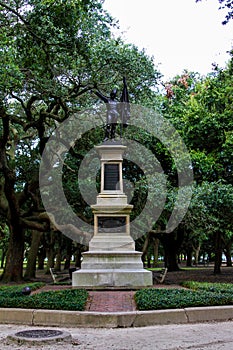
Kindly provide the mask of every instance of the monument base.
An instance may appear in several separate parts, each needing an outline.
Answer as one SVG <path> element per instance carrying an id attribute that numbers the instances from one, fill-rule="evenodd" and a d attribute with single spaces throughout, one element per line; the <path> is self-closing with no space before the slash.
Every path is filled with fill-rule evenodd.
<path id="1" fill-rule="evenodd" d="M 144 269 L 141 260 L 141 253 L 136 251 L 98 251 L 93 252 L 84 252 L 83 257 L 82 268 L 79 270 L 72 273 L 72 286 L 77 287 L 91 288 L 96 287 L 111 287 L 131 288 L 151 286 L 152 284 L 152 273 Z"/>
<path id="2" fill-rule="evenodd" d="M 101 186 L 99 195 L 97 197 L 97 203 L 91 206 L 94 217 L 94 234 L 89 243 L 89 251 L 83 254 L 83 259 L 80 270 L 73 272 L 72 277 L 72 286 L 77 287 L 90 289 L 99 288 L 140 288 L 152 285 L 152 272 L 145 270 L 142 263 L 141 258 L 142 253 L 135 251 L 135 243 L 130 234 L 130 214 L 134 206 L 128 203 L 127 197 L 123 191 L 123 179 L 122 172 L 123 154 L 127 147 L 121 144 L 111 143 L 95 146 L 100 156 L 101 166 Z"/>

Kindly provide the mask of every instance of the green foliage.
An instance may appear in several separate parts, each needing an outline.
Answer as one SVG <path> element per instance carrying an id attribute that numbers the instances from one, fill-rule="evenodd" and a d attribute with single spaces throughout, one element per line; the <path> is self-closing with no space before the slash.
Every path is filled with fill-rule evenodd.
<path id="1" fill-rule="evenodd" d="M 202 282 L 190 281 L 186 281 L 182 283 L 182 285 L 183 287 L 188 288 L 194 290 L 215 292 L 224 293 L 233 293 L 233 285 L 230 283 L 218 283 Z"/>
<path id="2" fill-rule="evenodd" d="M 4 224 L 0 222 L 0 252 L 2 251 L 6 251 L 7 249 L 9 238 L 9 231 L 7 225 Z"/>
<path id="3" fill-rule="evenodd" d="M 166 93 L 162 106 L 164 116 L 171 121 L 182 136 L 192 158 L 195 180 L 199 183 L 203 181 L 216 181 L 220 179 L 224 179 L 229 183 L 233 184 L 232 175 L 232 130 L 233 88 L 232 67 L 233 63 L 232 56 L 232 52 L 230 52 L 230 59 L 225 69 L 221 69 L 217 66 L 213 66 L 213 71 L 205 77 L 189 72 L 184 72 L 183 75 L 175 77 L 172 81 L 165 85 Z"/>
<path id="4" fill-rule="evenodd" d="M 218 0 L 220 5 L 219 8 L 220 10 L 224 9 L 228 11 L 226 15 L 225 16 L 225 20 L 221 23 L 224 25 L 228 23 L 233 17 L 233 1 L 231 0 Z M 201 0 L 196 0 L 196 2 L 199 2 L 203 0 Z"/>
<path id="5" fill-rule="evenodd" d="M 207 229 L 212 232 L 219 230 L 223 233 L 229 230 L 232 230 L 233 201 L 233 189 L 232 185 L 228 184 L 223 184 L 220 182 L 209 183 L 205 182 L 200 186 L 197 186 L 194 192 L 195 200 L 196 204 L 195 206 L 197 210 L 197 204 L 200 209 L 202 203 L 202 208 L 200 214 L 199 221 L 202 221 L 202 226 L 204 222 Z M 204 215 L 203 219 L 200 217 Z"/>
<path id="6" fill-rule="evenodd" d="M 224 288 L 222 293 L 219 289 L 211 289 L 213 290 L 204 289 L 200 290 L 196 290 L 170 289 L 143 289 L 136 292 L 135 296 L 135 300 L 137 304 L 137 308 L 140 310 L 146 310 L 169 309 L 175 309 L 189 307 L 206 306 L 229 305 L 233 304 L 233 300 L 232 291 L 226 290 Z"/>
<path id="7" fill-rule="evenodd" d="M 34 290 L 43 286 L 42 282 L 41 283 L 31 284 L 16 286 L 4 286 L 0 287 L 0 307 L 15 308 L 22 308 L 60 310 L 75 310 L 80 311 L 84 310 L 88 295 L 86 290 L 79 289 L 75 289 L 58 291 L 53 291 L 43 292 L 32 295 L 26 296 L 22 294 L 23 287 L 28 286 L 33 290 Z"/>
<path id="8" fill-rule="evenodd" d="M 42 0 L 0 0 L 0 59 L 2 63 L 0 70 L 0 149 L 1 154 L 0 195 L 0 212 L 4 223 L 9 223 L 10 233 L 10 242 L 19 241 L 19 228 L 49 232 L 51 228 L 48 216 L 44 214 L 39 191 L 38 170 L 42 153 L 50 136 L 61 123 L 76 113 L 93 107 L 97 110 L 102 103 L 91 92 L 94 87 L 100 89 L 103 94 L 108 95 L 113 87 L 122 88 L 122 77 L 126 76 L 130 94 L 130 101 L 143 103 L 146 105 L 154 103 L 155 89 L 160 75 L 155 67 L 152 59 L 133 45 L 127 44 L 120 38 L 114 38 L 111 34 L 111 28 L 117 24 L 102 7 L 103 0 Z M 82 139 L 81 152 L 67 162 L 71 171 L 64 171 L 64 187 L 69 200 L 76 212 L 87 222 L 91 219 L 90 208 L 79 195 L 75 195 L 78 189 L 77 178 L 73 172 L 77 171 L 77 158 L 79 163 L 93 143 Z M 19 250 L 13 244 L 8 247 L 13 251 L 6 257 L 3 281 L 18 281 L 22 279 L 22 266 L 11 266 L 22 260 L 23 249 Z M 24 245 L 24 237 L 22 233 L 20 247 Z M 64 136 L 60 134 L 61 142 L 67 142 Z M 21 255 L 14 261 L 11 256 Z M 102 141 L 103 129 L 99 133 Z M 102 119 L 97 112 L 96 117 Z"/>
<path id="9" fill-rule="evenodd" d="M 22 289 L 26 287 L 28 287 L 32 290 L 30 291 L 34 291 L 38 289 L 43 287 L 46 284 L 42 282 L 37 282 L 35 283 L 30 283 L 18 285 L 14 286 L 15 285 L 0 285 L 0 295 L 3 296 L 6 294 L 4 293 L 11 294 L 9 293 L 21 294 Z"/>
<path id="10" fill-rule="evenodd" d="M 229 252 L 232 238 L 232 194 L 233 176 L 232 139 L 233 126 L 232 121 L 233 97 L 233 60 L 231 51 L 229 61 L 224 70 L 213 64 L 213 71 L 204 77 L 192 72 L 185 72 L 165 85 L 166 94 L 162 104 L 163 115 L 171 121 L 182 137 L 187 147 L 191 157 L 195 183 L 191 202 L 187 213 L 180 226 L 184 231 L 184 240 L 182 248 L 186 251 L 192 252 L 194 247 L 199 248 L 203 242 L 208 242 L 208 248 L 217 233 L 221 234 L 222 242 Z M 217 250 L 215 245 L 215 256 Z"/>

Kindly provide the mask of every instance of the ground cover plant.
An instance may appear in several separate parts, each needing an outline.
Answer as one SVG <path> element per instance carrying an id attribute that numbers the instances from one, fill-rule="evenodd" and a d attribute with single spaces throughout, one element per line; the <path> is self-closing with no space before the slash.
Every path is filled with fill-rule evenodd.
<path id="1" fill-rule="evenodd" d="M 39 288 L 44 285 L 41 283 L 35 283 L 33 284 L 22 285 L 12 286 L 4 286 L 0 287 L 0 307 L 11 308 L 41 309 L 64 310 L 71 310 L 82 311 L 84 310 L 88 295 L 88 291 L 81 289 L 71 289 L 52 291 L 46 291 L 35 294 L 28 295 L 24 295 L 22 292 L 23 288 L 27 286 L 31 288 L 32 291 Z"/>
<path id="2" fill-rule="evenodd" d="M 217 283 L 205 282 L 187 281 L 180 284 L 185 288 L 151 288 L 138 290 L 135 294 L 135 299 L 138 310 L 149 310 L 174 309 L 190 307 L 226 305 L 233 305 L 233 285 L 230 283 Z M 89 292 L 83 289 L 66 289 L 46 291 L 28 295 L 24 295 L 22 292 L 25 287 L 29 287 L 32 292 L 42 287 L 46 284 L 40 282 L 17 285 L 8 285 L 0 286 L 0 307 L 9 308 L 14 308 L 62 310 L 67 310 L 84 311 Z"/>
<path id="3" fill-rule="evenodd" d="M 233 284 L 231 283 L 218 283 L 204 282 L 190 281 L 186 281 L 181 283 L 182 286 L 193 290 L 204 291 L 214 292 L 225 293 L 232 293 L 233 295 Z"/>
<path id="4" fill-rule="evenodd" d="M 147 310 L 170 309 L 175 309 L 189 307 L 206 306 L 229 305 L 233 305 L 233 289 L 232 285 L 223 283 L 210 283 L 188 282 L 184 282 L 183 285 L 184 286 L 191 289 L 157 289 L 153 288 L 145 289 L 140 290 L 135 293 L 135 299 L 137 306 L 138 310 Z"/>

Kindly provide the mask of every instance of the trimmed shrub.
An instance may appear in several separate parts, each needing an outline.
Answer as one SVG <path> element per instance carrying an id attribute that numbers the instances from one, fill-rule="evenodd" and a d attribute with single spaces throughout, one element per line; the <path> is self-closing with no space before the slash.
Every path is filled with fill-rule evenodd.
<path id="1" fill-rule="evenodd" d="M 188 288 L 194 290 L 201 290 L 213 292 L 228 293 L 233 293 L 233 284 L 229 283 L 218 283 L 202 282 L 190 281 L 186 281 L 181 284 L 181 285 L 186 288 Z"/>
<path id="2" fill-rule="evenodd" d="M 12 286 L 8 287 L 0 288 L 0 307 L 11 308 L 39 309 L 62 310 L 73 310 L 80 311 L 84 310 L 88 295 L 87 291 L 83 289 L 60 290 L 58 291 L 49 291 L 27 296 L 23 295 L 22 290 L 25 285 L 19 286 Z M 35 286 L 28 284 L 31 289 Z"/>
<path id="3" fill-rule="evenodd" d="M 233 293 L 225 293 L 202 291 L 191 290 L 177 289 L 152 289 L 144 289 L 140 290 L 135 293 L 135 299 L 137 306 L 138 310 L 146 310 L 169 309 L 175 309 L 188 307 L 203 306 L 229 305 L 233 304 Z"/>

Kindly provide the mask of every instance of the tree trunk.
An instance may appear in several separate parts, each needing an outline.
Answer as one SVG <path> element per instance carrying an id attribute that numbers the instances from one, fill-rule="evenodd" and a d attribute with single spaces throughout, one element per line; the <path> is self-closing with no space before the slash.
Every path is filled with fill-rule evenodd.
<path id="1" fill-rule="evenodd" d="M 44 261 L 46 257 L 46 250 L 43 245 L 42 249 L 39 249 L 38 252 L 38 270 L 44 270 Z"/>
<path id="2" fill-rule="evenodd" d="M 49 273 L 49 269 L 52 267 L 53 269 L 54 265 L 54 249 L 53 247 L 49 247 L 47 250 L 47 254 L 46 254 L 48 261 L 47 259 L 46 274 Z"/>
<path id="3" fill-rule="evenodd" d="M 68 239 L 66 241 L 66 254 L 64 268 L 66 270 L 70 268 L 71 261 L 72 255 L 72 240 Z"/>
<path id="4" fill-rule="evenodd" d="M 232 240 L 230 240 L 227 244 L 223 244 L 225 245 L 224 253 L 226 257 L 226 261 L 227 267 L 232 267 L 231 252 L 232 244 Z"/>
<path id="5" fill-rule="evenodd" d="M 55 240 L 55 234 L 54 232 L 50 232 L 48 235 L 48 241 L 46 251 L 47 263 L 46 270 L 46 274 L 49 274 L 49 270 L 50 268 L 54 268 L 55 248 L 54 250 Z"/>
<path id="6" fill-rule="evenodd" d="M 75 253 L 75 266 L 79 268 L 81 268 L 81 258 L 82 256 L 81 251 L 81 247 L 82 246 L 78 245 Z"/>
<path id="7" fill-rule="evenodd" d="M 187 257 L 186 264 L 187 267 L 192 267 L 192 262 L 193 250 L 191 249 L 187 249 L 189 250 L 186 250 Z"/>
<path id="8" fill-rule="evenodd" d="M 148 252 L 147 257 L 147 268 L 151 268 L 151 256 Z"/>
<path id="9" fill-rule="evenodd" d="M 215 234 L 215 259 L 214 270 L 214 274 L 220 274 L 221 272 L 222 254 L 222 236 L 220 232 L 218 230 Z"/>
<path id="10" fill-rule="evenodd" d="M 52 234 L 51 237 L 52 241 L 57 244 L 57 247 L 55 251 L 55 266 L 54 266 L 57 271 L 61 271 L 62 254 L 63 248 L 64 250 L 63 243 L 63 238 L 60 232 L 58 233 L 55 234 L 57 235 Z"/>
<path id="11" fill-rule="evenodd" d="M 3 248 L 2 252 L 1 263 L 1 268 L 3 269 L 4 268 L 4 264 L 6 256 L 6 252 Z"/>
<path id="12" fill-rule="evenodd" d="M 142 253 L 142 257 L 141 257 L 143 264 L 144 267 L 146 267 L 146 264 L 145 263 L 148 251 L 150 239 L 150 235 L 148 232 L 147 235 L 146 235 L 143 247 Z"/>
<path id="13" fill-rule="evenodd" d="M 168 266 L 168 271 L 178 271 L 180 270 L 177 259 L 177 252 L 173 249 L 169 249 L 172 248 L 167 246 L 165 249 L 165 264 L 167 268 Z"/>
<path id="14" fill-rule="evenodd" d="M 16 224 L 16 225 L 13 224 L 9 226 L 10 232 L 10 236 L 7 254 L 6 261 L 6 265 L 3 273 L 2 280 L 4 283 L 13 282 L 19 282 L 23 281 L 23 270 L 24 248 L 24 230 L 21 226 Z"/>
<path id="15" fill-rule="evenodd" d="M 32 240 L 30 248 L 28 255 L 27 265 L 24 277 L 24 279 L 36 278 L 36 261 L 41 237 L 43 234 L 44 233 L 33 230 L 32 233 Z"/>
<path id="16" fill-rule="evenodd" d="M 199 257 L 200 250 L 201 248 L 201 244 L 199 244 L 197 248 L 194 248 L 195 256 L 195 260 L 194 264 L 197 265 L 198 265 Z"/>
<path id="17" fill-rule="evenodd" d="M 61 263 L 62 259 L 61 250 L 59 247 L 57 250 L 55 265 L 55 269 L 58 271 L 61 271 Z"/>
<path id="18" fill-rule="evenodd" d="M 183 232 L 181 231 L 179 232 L 175 232 L 163 234 L 160 236 L 160 240 L 163 246 L 165 255 L 165 265 L 168 269 L 168 271 L 179 271 L 180 269 L 178 263 L 178 256 L 180 247 L 183 240 Z"/>
<path id="19" fill-rule="evenodd" d="M 226 259 L 226 263 L 227 267 L 232 267 L 231 252 L 227 250 L 225 253 Z"/>
<path id="20" fill-rule="evenodd" d="M 157 238 L 155 239 L 154 240 L 154 258 L 153 267 L 156 267 L 158 263 L 159 246 L 159 239 Z"/>

